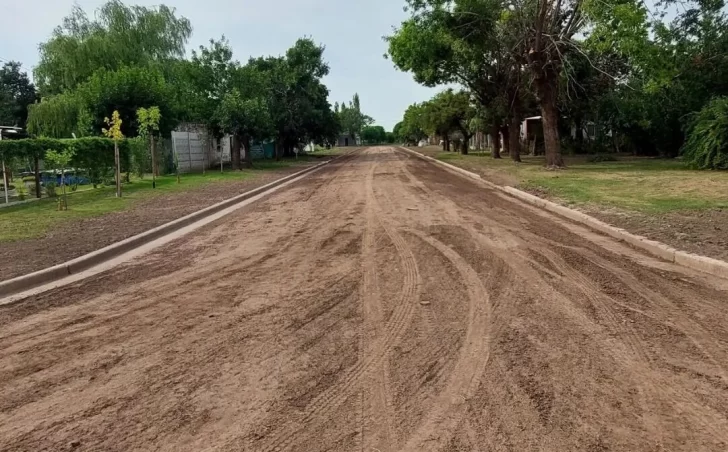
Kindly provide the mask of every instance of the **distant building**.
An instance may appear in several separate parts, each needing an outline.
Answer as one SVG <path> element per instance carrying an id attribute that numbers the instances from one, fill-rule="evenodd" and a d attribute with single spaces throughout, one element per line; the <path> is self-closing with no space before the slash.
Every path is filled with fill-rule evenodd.
<path id="1" fill-rule="evenodd" d="M 350 134 L 340 134 L 337 141 L 337 147 L 356 146 L 361 146 L 361 140 L 359 136 Z"/>

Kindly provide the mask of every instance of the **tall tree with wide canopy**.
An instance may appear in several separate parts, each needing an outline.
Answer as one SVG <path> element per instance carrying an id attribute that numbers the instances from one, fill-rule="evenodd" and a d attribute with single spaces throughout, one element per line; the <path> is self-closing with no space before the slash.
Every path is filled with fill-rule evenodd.
<path id="1" fill-rule="evenodd" d="M 185 54 L 185 45 L 192 32 L 191 24 L 186 18 L 177 16 L 174 9 L 163 5 L 155 7 L 128 6 L 117 0 L 111 0 L 99 8 L 92 20 L 77 4 L 73 8 L 71 14 L 64 19 L 62 25 L 55 29 L 50 39 L 40 45 L 40 61 L 34 72 L 36 82 L 42 95 L 58 94 L 75 88 L 89 79 L 95 71 L 102 68 L 111 71 L 127 66 L 146 66 L 154 62 L 161 63 L 174 58 L 182 58 Z"/>
<path id="2" fill-rule="evenodd" d="M 512 54 L 519 46 L 502 22 L 502 3 L 498 0 L 408 0 L 411 16 L 393 35 L 387 38 L 389 45 L 388 54 L 399 69 L 412 72 L 416 81 L 427 86 L 455 83 L 461 84 L 470 90 L 484 111 L 488 112 L 486 119 L 490 124 L 491 135 L 497 137 L 501 129 L 509 124 L 520 124 L 522 89 L 521 66 Z M 513 140 L 515 148 L 511 155 L 518 161 L 517 140 Z M 493 157 L 500 158 L 499 152 L 494 152 Z"/>
<path id="3" fill-rule="evenodd" d="M 337 120 L 328 101 L 328 90 L 321 79 L 330 72 L 328 65 L 323 59 L 324 47 L 316 44 L 310 39 L 304 38 L 298 40 L 286 53 L 284 57 L 272 57 L 251 59 L 247 66 L 254 67 L 262 76 L 263 84 L 275 133 L 277 151 L 276 155 L 279 159 L 282 154 L 291 154 L 294 147 L 312 141 L 322 144 L 334 142 L 339 129 Z"/>

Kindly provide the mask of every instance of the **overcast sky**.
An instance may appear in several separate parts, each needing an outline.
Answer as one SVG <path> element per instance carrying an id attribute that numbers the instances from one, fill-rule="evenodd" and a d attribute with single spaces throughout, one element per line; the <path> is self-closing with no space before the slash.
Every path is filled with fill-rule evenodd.
<path id="1" fill-rule="evenodd" d="M 176 8 L 178 14 L 189 18 L 194 28 L 189 46 L 194 48 L 224 34 L 230 41 L 237 59 L 244 62 L 250 56 L 283 54 L 299 37 L 308 36 L 327 47 L 324 56 L 331 66 L 331 72 L 325 81 L 331 92 L 330 102 L 349 100 L 356 91 L 360 94 L 363 111 L 389 130 L 399 121 L 405 108 L 412 103 L 429 99 L 437 90 L 419 86 L 410 75 L 396 70 L 391 62 L 382 58 L 387 49 L 382 37 L 387 34 L 407 16 L 403 10 L 404 0 L 167 0 L 162 3 Z M 54 27 L 60 24 L 63 17 L 70 13 L 73 0 L 0 0 L 0 60 L 19 60 L 28 72 L 38 63 L 37 45 L 48 38 Z M 90 14 L 101 4 L 104 0 L 77 0 L 78 4 Z M 160 0 L 125 0 L 129 4 L 156 5 Z"/>

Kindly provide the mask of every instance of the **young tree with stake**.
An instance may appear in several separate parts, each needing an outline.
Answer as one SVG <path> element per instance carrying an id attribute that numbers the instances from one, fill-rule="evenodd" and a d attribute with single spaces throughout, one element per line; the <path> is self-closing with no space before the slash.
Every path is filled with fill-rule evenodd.
<path id="1" fill-rule="evenodd" d="M 118 141 L 124 138 L 124 136 L 121 131 L 122 120 L 121 119 L 118 111 L 114 110 L 110 121 L 108 117 L 103 119 L 109 128 L 102 129 L 102 133 L 113 140 L 114 140 L 115 166 L 116 197 L 122 197 L 120 169 L 120 159 Z"/>
<path id="2" fill-rule="evenodd" d="M 158 106 L 152 106 L 147 109 L 142 107 L 137 110 L 138 130 L 140 136 L 145 138 L 149 136 L 152 168 L 152 174 L 153 188 L 156 188 L 156 178 L 158 170 L 157 169 L 155 153 L 155 132 L 159 131 L 159 124 L 162 117 Z"/>

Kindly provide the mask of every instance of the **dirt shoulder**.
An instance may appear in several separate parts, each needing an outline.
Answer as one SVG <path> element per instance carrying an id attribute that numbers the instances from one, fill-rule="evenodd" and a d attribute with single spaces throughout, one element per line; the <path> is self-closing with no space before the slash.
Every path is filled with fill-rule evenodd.
<path id="1" fill-rule="evenodd" d="M 276 169 L 255 172 L 252 176 L 239 179 L 230 179 L 212 182 L 139 200 L 126 209 L 88 218 L 80 218 L 62 222 L 42 237 L 25 239 L 2 243 L 0 247 L 0 281 L 8 279 L 61 263 L 112 244 L 242 193 L 256 188 L 325 160 L 321 159 Z"/>
<path id="2" fill-rule="evenodd" d="M 549 200 L 560 203 L 632 232 L 686 251 L 728 261 L 728 178 L 726 173 L 687 170 L 678 161 L 625 157 L 619 157 L 617 161 L 589 162 L 586 156 L 566 157 L 568 169 L 564 171 L 544 170 L 541 157 L 525 156 L 519 165 L 511 161 L 506 154 L 501 160 L 493 160 L 489 154 L 464 156 L 454 153 L 444 153 L 436 146 L 410 149 L 479 174 L 485 179 L 499 185 L 512 186 Z"/>

